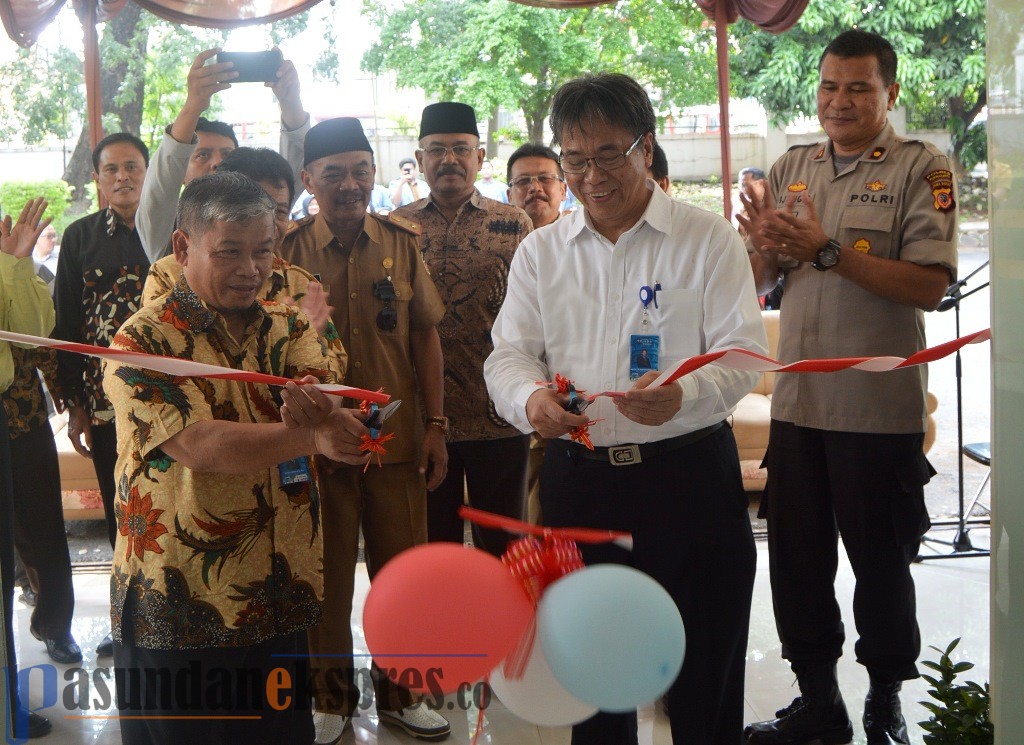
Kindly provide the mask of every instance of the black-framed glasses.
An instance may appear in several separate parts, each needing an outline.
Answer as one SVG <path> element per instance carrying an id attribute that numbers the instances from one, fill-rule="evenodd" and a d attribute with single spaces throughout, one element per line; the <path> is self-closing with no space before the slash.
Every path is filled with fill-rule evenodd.
<path id="1" fill-rule="evenodd" d="M 541 174 L 532 176 L 521 176 L 514 179 L 510 182 L 510 186 L 517 189 L 528 189 L 535 179 L 542 188 L 555 184 L 557 182 L 562 182 L 565 180 L 556 174 Z"/>
<path id="2" fill-rule="evenodd" d="M 456 145 L 452 147 L 447 147 L 439 145 L 434 145 L 427 148 L 420 149 L 420 152 L 439 160 L 445 158 L 449 151 L 458 159 L 466 159 L 480 148 L 464 145 Z"/>
<path id="3" fill-rule="evenodd" d="M 384 306 L 376 316 L 376 324 L 379 329 L 386 332 L 394 331 L 398 322 L 398 314 L 392 303 L 397 298 L 393 282 L 390 276 L 373 283 L 373 294 L 375 298 L 383 302 Z"/>
<path id="4" fill-rule="evenodd" d="M 611 152 L 601 153 L 592 157 L 588 157 L 581 155 L 559 155 L 559 163 L 565 173 L 579 174 L 586 172 L 589 162 L 593 161 L 596 167 L 606 170 L 613 170 L 622 166 L 633 152 L 644 137 L 642 133 L 625 152 Z"/>

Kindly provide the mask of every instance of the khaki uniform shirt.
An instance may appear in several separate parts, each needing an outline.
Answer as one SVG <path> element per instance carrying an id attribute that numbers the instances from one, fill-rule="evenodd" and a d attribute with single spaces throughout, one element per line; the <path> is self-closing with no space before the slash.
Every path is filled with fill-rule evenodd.
<path id="1" fill-rule="evenodd" d="M 781 208 L 788 196 L 798 194 L 797 214 L 803 213 L 803 195 L 811 195 L 825 233 L 843 245 L 881 258 L 947 267 L 955 278 L 958 236 L 955 181 L 949 160 L 931 144 L 897 137 L 889 123 L 858 160 L 839 175 L 834 174 L 831 143 L 794 147 L 773 166 L 770 177 L 772 192 Z M 802 359 L 893 355 L 906 357 L 926 347 L 923 311 L 881 298 L 833 271 L 821 272 L 804 262 L 788 271 L 782 305 L 779 350 L 780 360 L 787 363 Z M 853 371 L 825 374 L 783 374 L 776 377 L 772 406 L 772 418 L 803 426 L 835 431 L 891 433 L 925 432 L 927 369 L 920 366 L 886 373 Z"/>
<path id="2" fill-rule="evenodd" d="M 249 423 L 279 423 L 279 391 L 270 386 L 208 378 L 180 378 L 108 361 L 104 368 L 104 391 L 115 408 L 119 455 L 114 473 L 118 487 L 115 505 L 118 528 L 111 578 L 112 634 L 120 642 L 155 649 L 249 646 L 319 624 L 323 591 L 320 503 L 314 472 L 306 482 L 283 485 L 278 466 L 244 475 L 196 472 L 165 455 L 160 445 L 195 422 L 220 420 Z M 312 375 L 327 383 L 339 380 L 322 340 L 294 308 L 267 301 L 254 305 L 249 323 L 238 342 L 228 333 L 223 317 L 205 306 L 182 279 L 161 303 L 146 306 L 129 319 L 114 338 L 111 348 L 153 353 L 292 378 Z"/>
<path id="3" fill-rule="evenodd" d="M 410 331 L 431 329 L 444 316 L 444 307 L 420 256 L 417 243 L 418 226 L 399 218 L 367 214 L 362 231 L 353 246 L 341 246 L 321 214 L 299 220 L 286 236 L 280 252 L 287 260 L 312 272 L 322 283 L 334 308 L 332 317 L 350 358 L 345 384 L 374 390 L 380 388 L 403 403 L 385 423 L 385 432 L 394 432 L 397 436 L 387 444 L 387 453 L 381 461 L 386 464 L 406 462 L 418 459 L 423 435 L 417 380 L 411 352 Z M 397 311 L 397 325 L 391 332 L 380 329 L 375 320 L 387 304 L 373 295 L 373 284 L 387 277 L 392 277 L 396 296 L 391 306 Z"/>
<path id="4" fill-rule="evenodd" d="M 484 362 L 493 349 L 491 328 L 505 298 L 509 267 L 517 247 L 532 230 L 532 222 L 523 210 L 486 198 L 476 191 L 461 207 L 451 223 L 429 197 L 396 210 L 397 214 L 418 222 L 422 227 L 421 247 L 424 260 L 436 282 L 447 312 L 439 327 L 445 366 L 445 414 L 450 418 L 450 439 L 457 441 L 491 440 L 522 434 L 498 415 L 488 395 L 483 375 Z"/>
<path id="5" fill-rule="evenodd" d="M 261 290 L 260 297 L 265 300 L 279 302 L 289 298 L 297 304 L 306 294 L 308 283 L 317 281 L 311 274 L 301 267 L 292 264 L 275 255 L 271 273 Z M 182 268 L 173 254 L 160 259 L 151 266 L 143 289 L 142 304 L 147 305 L 157 300 L 172 290 L 182 275 Z M 342 378 L 347 368 L 347 354 L 334 323 L 329 319 L 321 337 L 327 345 L 328 351 L 335 359 L 337 369 Z"/>

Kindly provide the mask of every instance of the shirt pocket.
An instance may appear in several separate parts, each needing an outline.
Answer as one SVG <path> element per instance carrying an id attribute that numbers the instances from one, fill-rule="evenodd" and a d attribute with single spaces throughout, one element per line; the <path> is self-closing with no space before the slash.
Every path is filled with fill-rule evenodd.
<path id="1" fill-rule="evenodd" d="M 660 291 L 657 296 L 658 308 L 649 307 L 649 312 L 658 314 L 656 329 L 661 338 L 661 347 L 659 363 L 659 370 L 665 370 L 669 364 L 678 362 L 701 352 L 701 330 L 703 325 L 701 299 L 701 291 L 694 289 L 672 289 Z"/>
<path id="2" fill-rule="evenodd" d="M 858 251 L 883 258 L 897 259 L 899 254 L 895 252 L 896 238 L 893 227 L 895 223 L 896 209 L 869 205 L 848 207 L 841 217 L 839 242 Z"/>

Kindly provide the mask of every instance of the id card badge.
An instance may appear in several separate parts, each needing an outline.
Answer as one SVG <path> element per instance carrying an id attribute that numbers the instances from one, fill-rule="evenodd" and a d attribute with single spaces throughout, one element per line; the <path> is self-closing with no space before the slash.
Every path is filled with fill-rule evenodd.
<path id="1" fill-rule="evenodd" d="M 299 458 L 286 461 L 282 463 L 278 464 L 279 473 L 282 485 L 287 486 L 296 484 L 307 483 L 311 481 L 311 475 L 308 457 L 304 456 Z"/>
<path id="2" fill-rule="evenodd" d="M 629 366 L 630 380 L 636 380 L 649 371 L 657 370 L 659 364 L 660 336 L 651 334 L 632 334 L 630 338 L 630 362 Z"/>

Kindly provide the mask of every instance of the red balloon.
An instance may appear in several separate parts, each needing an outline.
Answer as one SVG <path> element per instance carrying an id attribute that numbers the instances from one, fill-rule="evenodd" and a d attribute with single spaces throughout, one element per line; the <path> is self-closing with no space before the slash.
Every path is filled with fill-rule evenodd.
<path id="1" fill-rule="evenodd" d="M 456 691 L 462 683 L 474 683 L 499 664 L 513 650 L 536 612 L 524 589 L 500 560 L 485 552 L 454 543 L 428 543 L 404 551 L 382 567 L 373 580 L 365 602 L 363 620 L 366 643 L 375 663 L 393 680 L 410 690 L 436 695 Z"/>

